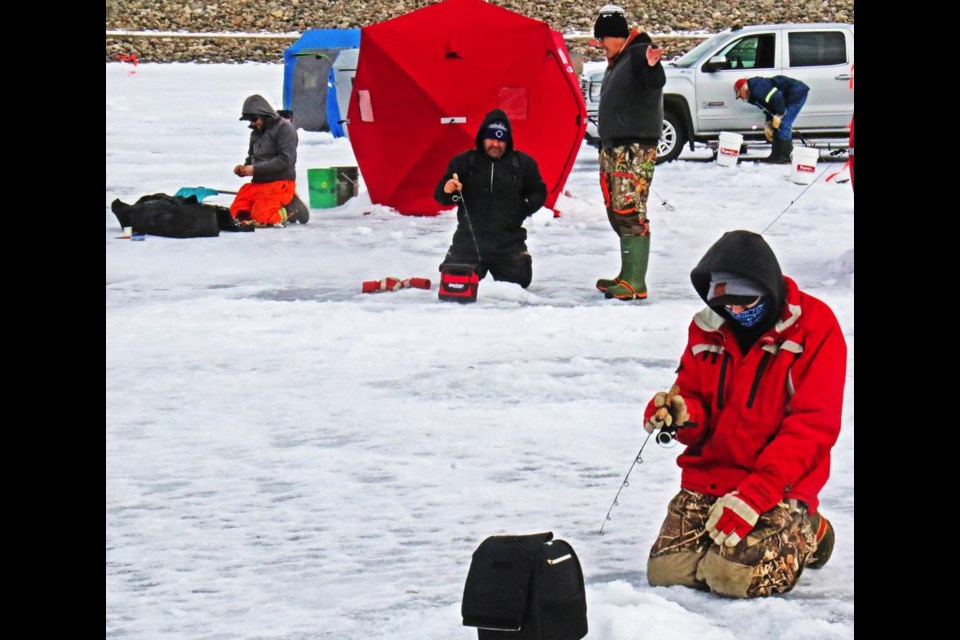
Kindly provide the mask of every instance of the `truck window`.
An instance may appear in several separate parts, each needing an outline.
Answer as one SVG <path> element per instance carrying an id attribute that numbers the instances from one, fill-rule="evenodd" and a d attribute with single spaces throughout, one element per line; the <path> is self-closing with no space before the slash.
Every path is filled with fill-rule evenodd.
<path id="1" fill-rule="evenodd" d="M 726 57 L 728 69 L 762 69 L 774 67 L 774 58 L 775 38 L 774 34 L 758 34 L 745 37 L 735 41 L 717 53 Z"/>
<path id="2" fill-rule="evenodd" d="M 847 64 L 846 46 L 844 32 L 832 31 L 814 32 L 792 32 L 788 34 L 789 66 L 794 67 L 824 66 L 831 65 Z"/>

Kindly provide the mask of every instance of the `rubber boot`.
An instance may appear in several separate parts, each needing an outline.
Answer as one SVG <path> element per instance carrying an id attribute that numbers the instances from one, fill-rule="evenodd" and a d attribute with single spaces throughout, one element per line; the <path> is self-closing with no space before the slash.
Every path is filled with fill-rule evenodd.
<path id="1" fill-rule="evenodd" d="M 619 275 L 613 279 L 606 279 L 602 278 L 597 280 L 596 285 L 597 289 L 602 292 L 606 292 L 610 288 L 616 285 L 620 282 L 621 276 Z"/>
<path id="2" fill-rule="evenodd" d="M 793 145 L 792 140 L 783 140 L 781 150 L 781 158 L 778 164 L 792 164 L 792 157 Z"/>
<path id="3" fill-rule="evenodd" d="M 792 140 L 783 140 L 775 137 L 772 143 L 772 148 L 770 156 L 763 160 L 764 163 L 775 164 L 790 164 L 792 160 L 791 155 L 793 148 Z"/>
<path id="4" fill-rule="evenodd" d="M 605 297 L 623 300 L 644 299 L 648 296 L 645 281 L 645 276 L 648 266 L 650 243 L 650 236 L 625 235 L 620 238 L 622 265 L 621 276 L 617 284 L 605 290 Z"/>
<path id="5" fill-rule="evenodd" d="M 596 284 L 596 288 L 600 291 L 605 293 L 608 289 L 617 285 L 623 276 L 623 260 L 621 259 L 621 267 L 620 272 L 614 279 L 608 279 L 602 278 L 597 280 Z M 623 255 L 621 251 L 621 258 Z"/>
<path id="6" fill-rule="evenodd" d="M 615 278 L 611 279 L 607 279 L 603 278 L 597 280 L 596 285 L 597 289 L 602 292 L 606 292 L 610 288 L 618 284 L 622 276 L 623 272 L 623 267 L 621 264 L 621 269 L 619 274 Z"/>
<path id="7" fill-rule="evenodd" d="M 309 220 L 310 214 L 309 210 L 296 193 L 291 201 L 285 205 L 288 216 L 288 223 L 291 224 L 295 223 L 306 224 Z"/>
<path id="8" fill-rule="evenodd" d="M 780 149 L 782 142 L 779 138 L 774 137 L 771 143 L 771 150 L 770 154 L 766 157 L 761 159 L 760 162 L 765 163 L 776 163 L 776 158 L 778 158 L 780 154 Z"/>

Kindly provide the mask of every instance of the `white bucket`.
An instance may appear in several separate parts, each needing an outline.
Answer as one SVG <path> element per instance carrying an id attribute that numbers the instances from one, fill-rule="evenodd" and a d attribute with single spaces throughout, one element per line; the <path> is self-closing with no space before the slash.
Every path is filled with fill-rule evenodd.
<path id="1" fill-rule="evenodd" d="M 743 139 L 743 135 L 726 132 L 721 132 L 719 136 L 719 142 L 716 162 L 718 166 L 723 166 L 727 167 L 736 166 L 738 160 Z"/>
<path id="2" fill-rule="evenodd" d="M 819 156 L 819 149 L 808 147 L 795 147 L 791 153 L 792 167 L 791 180 L 798 184 L 811 184 L 815 178 L 816 167 Z"/>

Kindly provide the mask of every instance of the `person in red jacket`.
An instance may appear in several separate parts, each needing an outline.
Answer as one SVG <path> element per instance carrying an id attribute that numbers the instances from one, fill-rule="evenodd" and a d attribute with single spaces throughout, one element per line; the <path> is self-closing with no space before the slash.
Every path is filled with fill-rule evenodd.
<path id="1" fill-rule="evenodd" d="M 644 428 L 670 434 L 686 447 L 676 460 L 682 471 L 680 492 L 673 498 L 648 560 L 648 582 L 655 586 L 684 585 L 733 597 L 754 597 L 785 593 L 794 587 L 804 568 L 820 568 L 830 558 L 834 539 L 833 526 L 818 512 L 818 495 L 830 476 L 830 453 L 840 431 L 847 354 L 844 336 L 833 311 L 823 302 L 800 290 L 792 279 L 783 275 L 775 254 L 762 237 L 752 231 L 729 231 L 713 244 L 690 274 L 692 285 L 708 306 L 693 317 L 673 388 L 654 395 L 644 411 Z"/>
<path id="2" fill-rule="evenodd" d="M 850 181 L 852 190 L 854 187 L 854 119 L 852 115 L 850 126 L 849 152 Z"/>

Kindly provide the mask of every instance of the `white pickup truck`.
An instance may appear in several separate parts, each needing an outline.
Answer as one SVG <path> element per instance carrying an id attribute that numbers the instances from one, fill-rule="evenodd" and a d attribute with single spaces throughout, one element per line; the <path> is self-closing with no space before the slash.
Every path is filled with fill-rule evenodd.
<path id="1" fill-rule="evenodd" d="M 794 137 L 812 146 L 845 148 L 854 107 L 853 75 L 854 53 L 854 25 L 842 23 L 809 23 L 799 24 L 757 25 L 726 30 L 704 41 L 682 57 L 664 63 L 667 78 L 663 93 L 664 103 L 663 136 L 658 147 L 658 162 L 671 161 L 679 156 L 684 144 L 709 143 L 717 140 L 721 131 L 744 134 L 745 140 L 763 142 L 764 113 L 757 107 L 735 99 L 733 86 L 736 79 L 744 77 L 785 75 L 804 82 L 810 87 L 808 98 L 794 125 Z M 594 67 L 582 75 L 581 82 L 588 113 L 587 141 L 596 145 L 596 122 L 603 68 Z"/>

